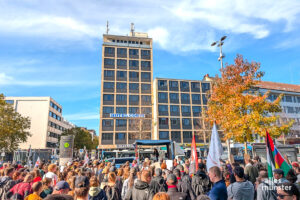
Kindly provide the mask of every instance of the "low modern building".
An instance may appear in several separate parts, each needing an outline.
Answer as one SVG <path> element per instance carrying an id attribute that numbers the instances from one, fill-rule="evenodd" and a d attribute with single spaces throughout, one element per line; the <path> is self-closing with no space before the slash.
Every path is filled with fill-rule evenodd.
<path id="1" fill-rule="evenodd" d="M 32 149 L 56 148 L 58 144 L 58 139 L 61 134 L 65 129 L 69 129 L 76 126 L 62 118 L 62 106 L 50 97 L 5 97 L 6 102 L 12 104 L 16 112 L 20 113 L 23 117 L 29 117 L 31 124 L 29 131 L 31 135 L 27 140 L 27 142 L 20 144 L 19 149 L 28 149 L 30 145 Z"/>
<path id="2" fill-rule="evenodd" d="M 206 75 L 203 80 L 184 80 L 180 79 L 158 78 L 154 79 L 154 91 L 153 89 L 154 106 L 153 110 L 154 122 L 153 139 L 159 139 L 161 140 L 166 139 L 175 141 L 179 143 L 191 143 L 193 132 L 195 135 L 197 143 L 202 143 L 206 144 L 208 141 L 208 137 L 211 132 L 211 126 L 206 122 L 203 110 L 207 109 L 208 92 L 211 90 L 211 80 Z"/>
<path id="3" fill-rule="evenodd" d="M 284 95 L 281 101 L 282 111 L 282 112 L 277 114 L 281 117 L 280 118 L 277 123 L 279 124 L 284 122 L 285 123 L 291 120 L 294 120 L 294 123 L 289 134 L 285 137 L 283 137 L 279 138 L 279 141 L 286 142 L 292 144 L 300 144 L 300 85 L 297 85 L 281 83 L 262 81 L 258 86 L 259 91 L 263 93 L 264 93 L 268 91 L 270 92 L 268 100 L 273 101 L 281 94 L 282 94 Z"/>

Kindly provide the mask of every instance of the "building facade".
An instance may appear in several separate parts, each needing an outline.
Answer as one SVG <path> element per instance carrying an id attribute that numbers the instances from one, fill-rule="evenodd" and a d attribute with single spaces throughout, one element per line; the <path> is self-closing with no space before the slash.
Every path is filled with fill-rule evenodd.
<path id="1" fill-rule="evenodd" d="M 268 98 L 270 101 L 274 101 L 280 94 L 284 95 L 280 103 L 282 107 L 282 112 L 277 114 L 280 116 L 280 117 L 277 123 L 278 124 L 285 123 L 289 121 L 294 120 L 294 123 L 289 134 L 285 137 L 280 137 L 279 140 L 280 141 L 286 142 L 292 144 L 300 144 L 300 85 L 297 85 L 281 83 L 262 81 L 258 86 L 259 91 L 262 93 L 269 91 L 270 93 Z"/>
<path id="2" fill-rule="evenodd" d="M 154 81 L 154 108 L 153 112 L 154 118 L 154 124 L 153 139 L 165 139 L 175 141 L 179 143 L 191 143 L 193 133 L 195 134 L 196 142 L 205 144 L 208 142 L 208 138 L 211 132 L 211 127 L 205 120 L 204 112 L 203 111 L 207 109 L 208 94 L 211 89 L 211 80 L 203 79 L 203 81 L 195 80 L 167 79 L 163 78 L 156 78 Z"/>
<path id="3" fill-rule="evenodd" d="M 62 106 L 50 97 L 5 97 L 6 102 L 12 104 L 16 112 L 20 113 L 23 117 L 29 117 L 31 124 L 29 131 L 31 135 L 27 140 L 27 142 L 20 144 L 19 149 L 28 149 L 30 145 L 32 149 L 56 148 L 58 144 L 58 139 L 62 132 L 66 129 L 71 128 L 75 126 L 69 122 L 63 119 L 62 114 Z"/>
<path id="4" fill-rule="evenodd" d="M 145 33 L 139 33 L 132 31 L 129 36 L 109 35 L 107 34 L 103 35 L 102 56 L 101 89 L 100 123 L 99 136 L 99 148 L 110 148 L 110 145 L 127 144 L 131 144 L 137 139 L 151 139 L 152 107 L 152 86 L 153 78 L 152 55 L 152 39 Z"/>

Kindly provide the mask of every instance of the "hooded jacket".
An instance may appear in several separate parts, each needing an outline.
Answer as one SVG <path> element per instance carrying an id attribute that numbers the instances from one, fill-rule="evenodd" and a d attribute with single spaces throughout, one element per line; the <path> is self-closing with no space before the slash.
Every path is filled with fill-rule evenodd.
<path id="1" fill-rule="evenodd" d="M 98 187 L 92 187 L 89 189 L 88 198 L 90 200 L 105 200 L 107 199 L 106 196 L 105 192 L 103 190 Z"/>
<path id="2" fill-rule="evenodd" d="M 150 184 L 150 188 L 153 190 L 154 194 L 158 193 L 159 192 L 167 192 L 167 185 L 163 177 L 161 176 L 156 176 L 151 180 Z"/>
<path id="3" fill-rule="evenodd" d="M 133 188 L 127 192 L 126 197 L 125 195 L 125 200 L 152 200 L 154 195 L 154 192 L 150 189 L 149 184 L 140 180 L 137 180 Z"/>
<path id="4" fill-rule="evenodd" d="M 254 198 L 254 188 L 253 184 L 249 181 L 244 181 L 242 182 L 236 182 L 232 184 L 229 185 L 227 189 L 228 197 L 229 199 L 238 200 L 253 200 Z"/>

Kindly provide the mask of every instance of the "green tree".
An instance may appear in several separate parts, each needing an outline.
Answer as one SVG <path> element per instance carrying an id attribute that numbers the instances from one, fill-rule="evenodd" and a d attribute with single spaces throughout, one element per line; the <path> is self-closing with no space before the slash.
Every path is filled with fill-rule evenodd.
<path id="1" fill-rule="evenodd" d="M 215 121 L 220 127 L 224 131 L 225 139 L 232 139 L 238 142 L 250 142 L 254 140 L 253 135 L 258 134 L 261 136 L 265 136 L 267 130 L 274 138 L 284 134 L 288 133 L 294 121 L 286 124 L 277 125 L 276 122 L 280 116 L 275 114 L 281 112 L 281 108 L 280 103 L 282 96 L 281 94 L 274 102 L 270 102 L 268 99 L 269 92 L 262 94 L 255 89 L 260 82 L 264 74 L 263 72 L 259 71 L 260 67 L 260 63 L 254 62 L 250 63 L 241 56 L 237 56 L 233 65 L 228 65 L 221 71 L 222 77 L 216 77 L 208 103 L 208 117 L 211 122 Z"/>
<path id="2" fill-rule="evenodd" d="M 0 93 L 0 149 L 3 149 L 4 151 L 11 152 L 17 149 L 18 149 L 19 144 L 27 141 L 28 137 L 31 136 L 31 135 L 28 130 L 30 127 L 30 120 L 28 117 L 24 117 L 14 110 L 13 106 L 5 101 L 4 99 L 4 95 Z"/>
<path id="3" fill-rule="evenodd" d="M 87 131 L 84 130 L 79 127 L 75 127 L 64 131 L 61 135 L 62 136 L 70 135 L 74 135 L 74 148 L 77 149 L 83 149 L 84 147 L 84 146 L 89 150 L 94 149 L 97 147 L 98 143 L 95 137 L 93 142 L 91 134 Z"/>

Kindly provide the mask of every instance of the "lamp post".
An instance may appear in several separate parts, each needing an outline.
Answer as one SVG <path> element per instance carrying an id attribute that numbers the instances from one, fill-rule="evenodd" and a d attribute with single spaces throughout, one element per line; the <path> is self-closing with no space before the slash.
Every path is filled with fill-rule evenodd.
<path id="1" fill-rule="evenodd" d="M 219 62 L 220 60 L 221 66 L 221 72 L 223 75 L 223 58 L 225 58 L 225 54 L 223 54 L 222 49 L 222 47 L 224 43 L 224 41 L 227 37 L 228 36 L 224 36 L 219 39 L 221 40 L 218 40 L 212 43 L 211 46 L 213 46 L 218 45 L 216 46 L 220 48 L 220 55 L 218 59 Z M 228 138 L 226 141 L 228 152 L 228 158 L 231 163 L 233 162 L 231 158 L 230 140 Z"/>

